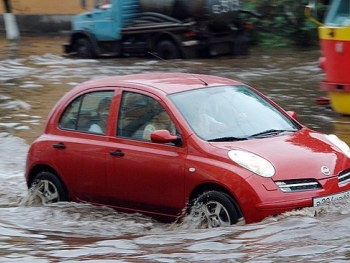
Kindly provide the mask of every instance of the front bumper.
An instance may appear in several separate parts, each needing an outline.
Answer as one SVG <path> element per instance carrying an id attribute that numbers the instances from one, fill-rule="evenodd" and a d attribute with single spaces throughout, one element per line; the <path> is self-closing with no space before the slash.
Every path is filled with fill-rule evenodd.
<path id="1" fill-rule="evenodd" d="M 342 184 L 339 184 L 338 177 L 334 176 L 319 181 L 321 186 L 320 189 L 289 192 L 282 192 L 277 185 L 272 180 L 263 182 L 259 187 L 255 181 L 251 187 L 255 188 L 255 198 L 251 196 L 252 199 L 246 200 L 246 204 L 241 204 L 246 223 L 258 222 L 267 217 L 274 216 L 286 212 L 307 207 L 311 207 L 330 203 L 332 201 L 343 200 L 341 199 L 350 198 L 350 182 Z M 316 202 L 313 201 L 317 197 Z"/>

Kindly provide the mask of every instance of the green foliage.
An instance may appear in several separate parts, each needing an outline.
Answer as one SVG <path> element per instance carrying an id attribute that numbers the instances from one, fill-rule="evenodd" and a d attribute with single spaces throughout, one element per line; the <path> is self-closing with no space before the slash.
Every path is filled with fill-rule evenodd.
<path id="1" fill-rule="evenodd" d="M 306 47 L 318 44 L 317 26 L 306 18 L 304 12 L 305 6 L 309 1 L 281 0 L 242 0 L 241 3 L 243 9 L 248 10 L 253 10 L 260 14 L 260 17 L 255 17 L 248 14 L 243 14 L 243 20 L 253 25 L 249 32 L 253 43 L 254 44 L 265 47 L 272 47 L 301 46 Z M 324 7 L 324 5 L 319 4 L 317 9 L 322 10 L 320 7 Z"/>

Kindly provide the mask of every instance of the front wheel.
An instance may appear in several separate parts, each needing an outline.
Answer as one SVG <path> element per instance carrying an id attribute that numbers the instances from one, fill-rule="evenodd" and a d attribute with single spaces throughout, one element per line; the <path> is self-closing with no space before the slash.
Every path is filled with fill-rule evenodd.
<path id="1" fill-rule="evenodd" d="M 61 181 L 56 175 L 48 171 L 44 171 L 37 174 L 34 178 L 30 186 L 29 187 L 33 192 L 36 198 L 38 198 L 41 203 L 45 204 L 54 203 L 62 201 L 68 201 L 68 195 L 66 189 Z"/>
<path id="2" fill-rule="evenodd" d="M 216 191 L 209 191 L 200 195 L 194 202 L 190 209 L 190 215 L 191 219 L 194 223 L 196 228 L 213 228 L 217 227 L 228 226 L 237 223 L 240 216 L 238 209 L 233 199 L 226 194 L 222 192 Z"/>
<path id="3" fill-rule="evenodd" d="M 87 58 L 85 59 L 93 58 L 95 57 L 95 53 L 93 50 L 92 43 L 86 38 L 78 38 L 74 43 L 74 50 L 76 53 L 77 57 L 82 58 Z"/>

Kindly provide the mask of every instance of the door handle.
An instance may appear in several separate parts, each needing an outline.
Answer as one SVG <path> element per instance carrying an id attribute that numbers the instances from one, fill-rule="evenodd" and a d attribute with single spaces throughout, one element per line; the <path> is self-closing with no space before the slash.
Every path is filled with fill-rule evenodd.
<path id="1" fill-rule="evenodd" d="M 120 150 L 113 150 L 115 151 L 110 151 L 110 155 L 114 156 L 123 157 L 125 155 L 124 152 L 123 152 Z"/>
<path id="2" fill-rule="evenodd" d="M 60 149 L 64 149 L 67 147 L 63 144 L 65 143 L 58 143 L 51 145 L 54 147 L 52 148 Z"/>

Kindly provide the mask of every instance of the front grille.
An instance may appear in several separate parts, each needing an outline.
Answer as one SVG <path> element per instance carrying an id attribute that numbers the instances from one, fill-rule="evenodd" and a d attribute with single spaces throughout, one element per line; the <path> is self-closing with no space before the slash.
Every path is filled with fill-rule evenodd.
<path id="1" fill-rule="evenodd" d="M 297 180 L 293 180 L 277 181 L 275 182 L 276 184 L 282 192 L 295 192 L 306 191 L 320 189 L 323 187 L 318 183 L 318 181 L 314 179 L 299 179 Z"/>
<path id="2" fill-rule="evenodd" d="M 347 170 L 346 170 L 340 173 L 338 176 L 339 185 L 342 185 L 347 183 L 350 182 L 350 169 L 349 169 Z"/>

